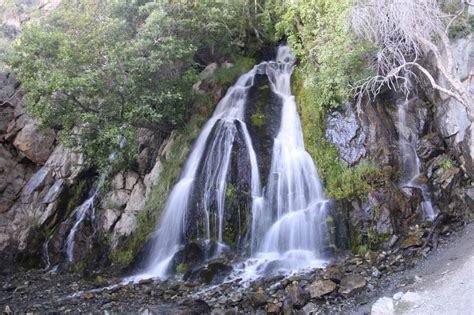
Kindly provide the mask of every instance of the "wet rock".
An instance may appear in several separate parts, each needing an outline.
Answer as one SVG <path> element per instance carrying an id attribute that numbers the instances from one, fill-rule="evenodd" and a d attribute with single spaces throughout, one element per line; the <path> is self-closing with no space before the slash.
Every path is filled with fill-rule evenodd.
<path id="1" fill-rule="evenodd" d="M 308 294 L 305 292 L 303 290 L 300 286 L 294 283 L 293 283 L 286 288 L 287 294 L 287 298 L 294 307 L 298 309 L 304 306 L 308 300 L 309 298 Z"/>
<path id="2" fill-rule="evenodd" d="M 343 273 L 340 268 L 339 266 L 331 266 L 327 267 L 324 273 L 324 278 L 328 279 L 336 283 L 340 283 L 340 282 L 343 277 Z"/>
<path id="3" fill-rule="evenodd" d="M 340 157 L 349 164 L 353 165 L 366 155 L 366 150 L 364 146 L 365 139 L 366 139 L 364 131 L 359 127 L 359 123 L 355 115 L 348 104 L 346 114 L 338 111 L 331 113 L 328 117 L 326 124 L 326 139 L 327 139 L 338 147 Z"/>
<path id="4" fill-rule="evenodd" d="M 341 280 L 339 292 L 343 295 L 347 297 L 353 296 L 354 295 L 362 291 L 365 287 L 367 283 L 366 282 L 365 278 L 359 275 L 350 275 L 346 276 Z"/>
<path id="5" fill-rule="evenodd" d="M 16 148 L 29 159 L 35 163 L 44 164 L 47 160 L 53 150 L 53 146 L 55 139 L 55 133 L 50 129 L 40 129 L 32 122 L 30 122 L 18 133 L 13 143 Z"/>
<path id="6" fill-rule="evenodd" d="M 185 273 L 189 269 L 201 264 L 206 258 L 206 254 L 202 246 L 196 241 L 185 245 L 184 248 L 176 253 L 171 264 L 171 272 Z"/>
<path id="7" fill-rule="evenodd" d="M 313 298 L 319 298 L 332 292 L 336 289 L 336 283 L 330 280 L 318 280 L 314 282 L 308 287 L 308 291 L 310 294 L 312 299 Z"/>
<path id="8" fill-rule="evenodd" d="M 417 151 L 418 155 L 422 160 L 426 161 L 435 157 L 443 153 L 444 151 L 444 143 L 437 133 L 431 133 L 424 136 L 418 140 L 417 147 Z"/>
<path id="9" fill-rule="evenodd" d="M 256 292 L 252 293 L 249 294 L 249 299 L 251 303 L 251 304 L 255 309 L 260 307 L 266 304 L 268 300 L 268 297 L 262 288 L 259 288 Z"/>
<path id="10" fill-rule="evenodd" d="M 217 259 L 207 263 L 205 266 L 194 269 L 189 271 L 185 274 L 183 279 L 189 281 L 197 281 L 203 283 L 209 284 L 214 283 L 218 283 L 224 279 L 233 269 L 229 264 L 228 266 L 227 261 L 221 259 Z"/>
<path id="11" fill-rule="evenodd" d="M 84 293 L 82 296 L 84 299 L 89 300 L 94 298 L 95 296 L 94 294 L 90 293 Z"/>

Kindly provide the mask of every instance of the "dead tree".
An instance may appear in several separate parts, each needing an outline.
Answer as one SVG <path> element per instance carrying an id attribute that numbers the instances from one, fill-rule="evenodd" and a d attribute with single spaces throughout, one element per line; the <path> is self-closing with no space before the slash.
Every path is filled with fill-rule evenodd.
<path id="1" fill-rule="evenodd" d="M 406 78 L 412 76 L 423 75 L 434 89 L 456 99 L 465 107 L 471 121 L 474 121 L 474 114 L 472 98 L 462 83 L 456 76 L 450 40 L 448 36 L 448 31 L 451 24 L 460 14 L 449 15 L 441 11 L 437 0 L 359 0 L 355 5 L 352 11 L 350 23 L 357 38 L 371 43 L 375 45 L 377 52 L 371 64 L 375 74 L 359 82 L 356 88 L 358 96 L 369 94 L 374 97 L 379 94 L 384 86 L 403 91 L 407 89 Z M 444 77 L 448 86 L 443 86 L 426 67 L 420 63 L 421 58 L 429 54 L 433 55 L 436 71 Z M 460 4 L 461 13 L 470 2 L 463 0 Z"/>

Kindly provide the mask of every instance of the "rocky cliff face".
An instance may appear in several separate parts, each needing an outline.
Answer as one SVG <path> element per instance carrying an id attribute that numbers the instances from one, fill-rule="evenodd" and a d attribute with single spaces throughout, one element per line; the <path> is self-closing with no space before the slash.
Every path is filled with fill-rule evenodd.
<path id="1" fill-rule="evenodd" d="M 4 72 L 0 77 L 0 251 L 13 260 L 23 257 L 35 258 L 32 262 L 38 267 L 42 249 L 41 244 L 51 236 L 53 241 L 49 243 L 49 249 L 59 261 L 65 246 L 64 241 L 74 220 L 72 216 L 74 211 L 87 197 L 94 188 L 94 182 L 97 178 L 96 172 L 83 162 L 80 153 L 65 148 L 57 141 L 55 130 L 42 128 L 24 111 L 25 100 L 13 75 Z M 152 188 L 160 178 L 161 167 L 160 156 L 166 154 L 166 148 L 172 138 L 147 130 L 141 130 L 139 139 L 141 148 L 139 156 L 129 171 L 115 174 L 111 180 L 110 190 L 100 198 L 98 217 L 94 222 L 87 221 L 83 224 L 95 225 L 101 231 L 112 235 L 112 245 L 116 246 L 121 238 L 129 236 L 137 227 L 136 216 L 142 208 Z M 79 246 L 78 259 L 84 257 L 88 244 L 82 251 Z M 76 236 L 87 244 L 89 237 Z M 22 253 L 27 255 L 17 256 Z"/>
<path id="2" fill-rule="evenodd" d="M 352 104 L 330 114 L 327 119 L 326 138 L 337 146 L 341 159 L 351 165 L 355 165 L 364 158 L 378 166 L 386 181 L 378 184 L 376 189 L 369 193 L 366 200 L 353 200 L 343 206 L 349 211 L 348 223 L 353 246 L 376 248 L 392 245 L 399 237 L 407 239 L 414 233 L 416 225 L 430 226 L 431 224 L 424 215 L 422 205 L 424 201 L 423 191 L 419 188 L 404 184 L 402 178 L 404 159 L 401 153 L 400 141 L 403 132 L 400 125 L 399 106 L 406 99 L 404 95 L 393 93 L 385 93 L 374 102 L 370 101 L 363 102 L 358 109 Z M 451 98 L 447 98 L 430 89 L 426 82 L 421 81 L 416 85 L 417 96 L 407 112 L 407 123 L 417 133 L 414 145 L 419 161 L 420 173 L 416 180 L 419 186 L 426 187 L 435 208 L 441 214 L 437 221 L 448 222 L 460 219 L 466 220 L 473 219 L 473 168 L 474 154 L 473 132 L 474 126 L 470 121 L 463 106 Z M 456 41 L 453 47 L 459 78 L 474 96 L 474 50 L 472 35 L 468 38 Z"/>

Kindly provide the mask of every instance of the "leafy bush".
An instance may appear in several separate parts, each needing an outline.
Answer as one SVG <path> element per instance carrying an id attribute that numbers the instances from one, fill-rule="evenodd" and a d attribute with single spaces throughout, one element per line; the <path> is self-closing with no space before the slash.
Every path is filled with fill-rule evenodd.
<path id="1" fill-rule="evenodd" d="M 16 73 L 27 95 L 29 112 L 46 126 L 57 129 L 61 140 L 69 147 L 78 147 L 90 162 L 103 167 L 110 163 L 109 157 L 114 152 L 116 164 L 129 161 L 136 156 L 138 149 L 136 138 L 138 127 L 168 132 L 185 124 L 193 113 L 191 106 L 195 97 L 191 86 L 197 80 L 199 70 L 193 58 L 198 49 L 209 47 L 223 55 L 231 51 L 236 55 L 242 52 L 240 44 L 250 38 L 247 30 L 251 16 L 241 19 L 241 5 L 210 1 L 176 2 L 143 0 L 127 2 L 84 0 L 64 0 L 60 7 L 40 20 L 34 21 L 24 28 L 6 61 Z M 223 81 L 228 80 L 248 67 L 251 62 L 247 59 L 239 59 L 235 66 L 220 75 Z M 124 137 L 126 145 L 123 149 L 120 144 Z"/>

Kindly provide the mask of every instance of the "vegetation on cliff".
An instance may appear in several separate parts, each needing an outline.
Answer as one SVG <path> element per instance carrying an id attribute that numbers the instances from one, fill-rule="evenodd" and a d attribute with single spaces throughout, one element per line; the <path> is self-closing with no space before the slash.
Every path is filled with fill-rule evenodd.
<path id="1" fill-rule="evenodd" d="M 128 162 L 137 154 L 136 134 L 137 128 L 147 128 L 167 133 L 183 125 L 193 113 L 191 105 L 196 96 L 191 86 L 198 78 L 200 67 L 193 58 L 201 48 L 229 55 L 241 54 L 247 40 L 251 19 L 241 19 L 241 6 L 210 1 L 179 2 L 153 1 L 121 2 L 88 0 L 84 1 L 67 0 L 62 2 L 61 6 L 43 19 L 30 23 L 18 38 L 7 61 L 17 75 L 29 100 L 28 107 L 30 113 L 45 125 L 59 130 L 60 139 L 70 147 L 78 147 L 92 163 L 101 166 L 109 163 L 109 156 L 115 152 L 116 162 Z M 119 148 L 122 137 L 126 140 L 126 148 Z"/>

